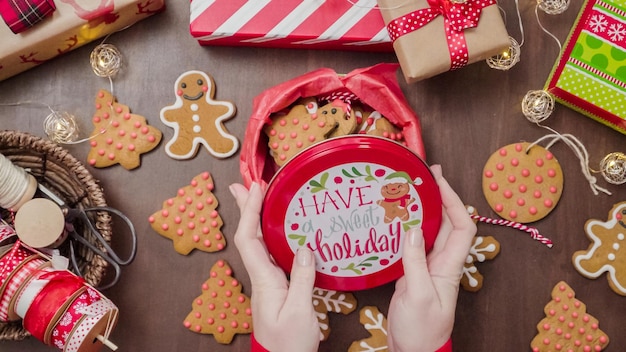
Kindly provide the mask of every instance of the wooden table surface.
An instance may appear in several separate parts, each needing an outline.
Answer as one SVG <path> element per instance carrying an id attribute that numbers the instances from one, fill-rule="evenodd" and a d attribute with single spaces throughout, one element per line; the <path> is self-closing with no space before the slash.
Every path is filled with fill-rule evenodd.
<path id="1" fill-rule="evenodd" d="M 123 270 L 120 282 L 105 293 L 120 309 L 120 322 L 110 338 L 124 351 L 247 351 L 250 337 L 237 335 L 231 345 L 217 345 L 212 336 L 191 333 L 182 324 L 213 263 L 226 258 L 243 285 L 245 293 L 250 294 L 250 281 L 232 240 L 240 216 L 227 187 L 232 181 L 240 182 L 239 154 L 221 161 L 203 149 L 191 160 L 177 161 L 166 156 L 163 143 L 158 148 L 142 157 L 140 168 L 130 171 L 118 166 L 101 169 L 87 167 L 100 182 L 109 204 L 129 215 L 138 232 L 139 247 L 135 261 Z M 622 351 L 626 345 L 626 299 L 611 291 L 604 276 L 592 281 L 577 273 L 570 260 L 574 251 L 588 248 L 589 242 L 582 227 L 589 218 L 604 220 L 614 204 L 626 200 L 626 186 L 608 186 L 599 174 L 599 184 L 608 187 L 614 195 L 594 195 L 581 172 L 579 161 L 566 145 L 559 142 L 551 148 L 564 170 L 565 186 L 560 203 L 547 218 L 532 224 L 556 243 L 551 250 L 514 229 L 479 223 L 479 235 L 493 235 L 501 244 L 501 254 L 494 260 L 477 265 L 485 279 L 483 288 L 475 293 L 460 291 L 453 341 L 455 351 L 528 351 L 553 286 L 562 279 L 569 283 L 612 340 L 606 351 Z M 558 53 L 555 41 L 541 31 L 534 17 L 534 1 L 520 4 L 526 37 L 521 53 L 521 62 L 509 71 L 492 70 L 483 61 L 408 86 L 401 80 L 401 88 L 420 119 L 428 164 L 442 164 L 444 175 L 466 203 L 475 206 L 482 215 L 495 217 L 481 191 L 481 172 L 488 157 L 501 146 L 520 141 L 532 142 L 550 132 L 527 121 L 521 112 L 520 102 L 528 90 L 542 89 Z M 217 85 L 216 98 L 235 102 L 238 115 L 226 125 L 242 141 L 254 97 L 268 88 L 317 68 L 328 67 L 342 73 L 383 62 L 397 62 L 394 53 L 375 53 L 230 47 L 200 47 L 188 32 L 189 2 L 169 1 L 167 10 L 107 38 L 124 54 L 124 71 L 114 79 L 114 90 L 119 101 L 147 118 L 148 122 L 164 132 L 163 141 L 169 141 L 174 131 L 159 121 L 159 110 L 175 101 L 173 86 L 177 76 L 193 68 L 212 74 Z M 161 203 L 203 170 L 211 172 L 216 184 L 215 192 L 224 224 L 223 231 L 229 242 L 225 250 L 215 253 L 193 252 L 186 257 L 175 252 L 170 241 L 154 233 L 147 220 L 149 215 L 161 208 Z M 89 54 L 99 40 L 0 83 L 0 103 L 35 101 L 47 103 L 89 121 L 96 91 L 109 87 L 108 80 L 95 76 L 89 65 Z M 559 104 L 544 125 L 578 137 L 588 150 L 591 167 L 597 169 L 601 158 L 613 151 L 626 152 L 626 136 Z M 330 314 L 331 337 L 319 347 L 323 351 L 346 351 L 351 342 L 369 336 L 359 323 L 358 310 L 346 316 Z M 0 107 L 0 129 L 25 131 L 43 137 L 42 119 L 49 113 L 46 109 L 23 105 Z M 547 28 L 564 42 L 583 1 L 573 0 L 569 9 L 559 16 L 540 15 Z M 359 306 L 376 305 L 386 314 L 393 287 L 393 283 L 371 290 L 355 292 Z M 23 341 L 0 342 L 0 350 L 5 352 L 54 350 L 31 338 Z M 507 27 L 512 37 L 521 38 L 513 0 L 500 3 L 507 16 Z M 66 146 L 79 160 L 85 161 L 89 145 Z M 122 252 L 126 240 L 114 236 L 113 243 Z"/>

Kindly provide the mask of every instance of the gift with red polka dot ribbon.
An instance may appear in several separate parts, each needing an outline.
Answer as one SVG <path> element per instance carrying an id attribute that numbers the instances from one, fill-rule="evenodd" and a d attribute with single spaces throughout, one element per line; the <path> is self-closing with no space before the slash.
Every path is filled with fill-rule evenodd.
<path id="1" fill-rule="evenodd" d="M 458 69 L 471 63 L 491 57 L 509 47 L 510 41 L 506 28 L 498 9 L 496 0 L 417 0 L 413 1 L 393 0 L 377 0 L 378 4 L 406 80 L 410 83 L 427 78 L 446 71 Z"/>
<path id="2" fill-rule="evenodd" d="M 484 7 L 493 5 L 497 2 L 494 0 L 473 1 L 469 0 L 463 3 L 459 2 L 453 2 L 449 0 L 427 0 L 430 7 L 414 11 L 408 14 L 397 18 L 387 24 L 387 28 L 390 35 L 391 40 L 394 41 L 399 37 L 421 28 L 432 21 L 436 17 L 442 15 L 444 18 L 444 27 L 450 52 L 451 70 L 457 69 L 465 66 L 468 62 L 468 53 L 467 46 L 463 32 L 465 29 L 477 27 L 481 12 Z"/>

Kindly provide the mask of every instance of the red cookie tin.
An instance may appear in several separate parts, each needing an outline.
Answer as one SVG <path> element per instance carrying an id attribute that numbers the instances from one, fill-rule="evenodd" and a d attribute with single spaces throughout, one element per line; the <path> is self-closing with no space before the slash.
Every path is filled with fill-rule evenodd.
<path id="1" fill-rule="evenodd" d="M 398 143 L 384 138 L 365 135 L 349 135 L 326 140 L 303 150 L 284 165 L 272 178 L 265 196 L 261 218 L 264 239 L 270 253 L 283 271 L 290 272 L 294 256 L 298 248 L 305 246 L 314 252 L 316 263 L 316 287 L 344 291 L 361 290 L 376 287 L 395 280 L 404 275 L 401 258 L 405 232 L 414 227 L 422 228 L 427 253 L 431 250 L 441 224 L 442 204 L 438 186 L 427 165 L 413 151 Z"/>

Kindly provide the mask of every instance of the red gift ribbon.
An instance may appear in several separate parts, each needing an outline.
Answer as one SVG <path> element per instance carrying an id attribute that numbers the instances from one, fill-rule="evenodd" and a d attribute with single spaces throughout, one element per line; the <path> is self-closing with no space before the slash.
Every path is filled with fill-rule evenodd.
<path id="1" fill-rule="evenodd" d="M 0 0 L 0 14 L 13 33 L 17 34 L 31 27 L 52 13 L 56 8 L 54 2 L 51 0 Z"/>
<path id="2" fill-rule="evenodd" d="M 467 65 L 469 56 L 464 34 L 465 29 L 476 27 L 478 23 L 482 9 L 488 6 L 496 4 L 496 0 L 468 0 L 464 3 L 447 0 L 428 0 L 429 7 L 424 9 L 420 9 L 399 17 L 389 22 L 387 27 L 391 40 L 394 41 L 400 37 L 422 28 L 441 14 L 444 19 L 444 26 L 450 54 L 451 64 L 450 71 Z"/>
<path id="3" fill-rule="evenodd" d="M 51 272 L 47 272 L 37 278 L 49 281 L 43 289 L 35 298 L 28 309 L 23 320 L 23 326 L 34 337 L 43 342 L 47 340 L 45 336 L 48 326 L 52 323 L 56 325 L 56 322 L 52 322 L 56 314 L 68 301 L 72 296 L 76 292 L 85 285 L 85 281 L 81 278 L 68 271 L 55 271 Z"/>

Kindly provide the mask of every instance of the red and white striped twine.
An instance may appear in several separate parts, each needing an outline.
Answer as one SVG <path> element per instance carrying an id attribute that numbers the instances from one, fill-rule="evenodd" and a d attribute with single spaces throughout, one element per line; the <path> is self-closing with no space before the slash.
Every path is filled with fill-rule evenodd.
<path id="1" fill-rule="evenodd" d="M 476 215 L 470 215 L 471 218 L 477 220 L 481 222 L 498 225 L 505 226 L 524 231 L 530 234 L 531 238 L 545 245 L 549 248 L 552 248 L 553 244 L 552 240 L 541 235 L 538 229 L 526 225 L 521 223 L 507 220 L 499 219 L 494 219 L 482 216 Z"/>

